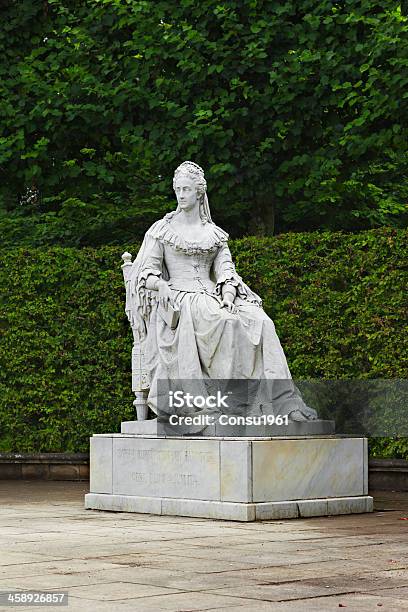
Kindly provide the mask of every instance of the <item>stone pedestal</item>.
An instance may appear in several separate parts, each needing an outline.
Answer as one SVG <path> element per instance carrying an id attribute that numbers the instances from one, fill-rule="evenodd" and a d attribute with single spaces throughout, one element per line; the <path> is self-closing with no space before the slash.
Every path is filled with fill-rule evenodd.
<path id="1" fill-rule="evenodd" d="M 244 521 L 320 516 L 367 512 L 372 511 L 372 498 L 367 495 L 368 483 L 367 439 L 362 438 L 347 438 L 338 436 L 251 438 L 214 437 L 186 438 L 161 438 L 147 434 L 122 434 L 98 434 L 91 438 L 91 469 L 90 492 L 85 499 L 85 507 L 90 509 L 198 517 Z"/>

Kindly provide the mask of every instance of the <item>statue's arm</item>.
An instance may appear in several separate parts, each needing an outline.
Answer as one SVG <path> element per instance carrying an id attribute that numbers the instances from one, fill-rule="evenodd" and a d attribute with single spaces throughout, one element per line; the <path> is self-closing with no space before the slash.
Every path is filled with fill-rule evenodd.
<path id="1" fill-rule="evenodd" d="M 222 295 L 226 292 L 232 292 L 232 289 L 235 289 L 234 284 L 234 279 L 236 276 L 236 271 L 228 245 L 226 243 L 220 247 L 213 262 L 213 271 L 216 283 L 219 288 Z"/>
<path id="2" fill-rule="evenodd" d="M 233 306 L 237 293 L 236 285 L 234 287 L 234 275 L 236 274 L 230 251 L 227 244 L 224 244 L 219 250 L 213 263 L 213 269 L 217 287 L 216 291 L 222 295 L 221 307 L 227 307 L 228 311 L 235 312 L 235 307 Z"/>
<path id="3" fill-rule="evenodd" d="M 219 249 L 213 263 L 213 272 L 216 283 L 216 293 L 222 297 L 222 302 L 233 303 L 237 296 L 241 299 L 251 302 L 259 306 L 262 306 L 262 301 L 243 281 L 236 271 L 235 266 L 233 262 L 231 253 L 227 243 L 225 243 Z"/>
<path id="4" fill-rule="evenodd" d="M 145 256 L 141 265 L 138 282 L 148 290 L 153 290 L 157 289 L 156 285 L 158 280 L 161 279 L 163 268 L 163 262 L 164 254 L 163 245 L 156 239 L 149 237 L 146 255 Z"/>
<path id="5" fill-rule="evenodd" d="M 150 249 L 143 268 L 141 272 L 141 276 L 144 280 L 141 282 L 146 290 L 157 292 L 157 299 L 159 303 L 166 307 L 168 303 L 173 304 L 172 293 L 167 281 L 163 277 L 164 249 L 162 243 L 156 239 L 155 240 L 153 245 Z"/>

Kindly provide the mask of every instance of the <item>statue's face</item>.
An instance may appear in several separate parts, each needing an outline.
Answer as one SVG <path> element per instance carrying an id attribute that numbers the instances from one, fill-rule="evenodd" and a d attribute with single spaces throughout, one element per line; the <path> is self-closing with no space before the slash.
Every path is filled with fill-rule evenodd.
<path id="1" fill-rule="evenodd" d="M 175 191 L 179 207 L 183 210 L 190 210 L 194 208 L 198 203 L 198 196 L 195 184 L 193 180 L 187 177 L 181 176 L 177 179 L 175 186 Z"/>

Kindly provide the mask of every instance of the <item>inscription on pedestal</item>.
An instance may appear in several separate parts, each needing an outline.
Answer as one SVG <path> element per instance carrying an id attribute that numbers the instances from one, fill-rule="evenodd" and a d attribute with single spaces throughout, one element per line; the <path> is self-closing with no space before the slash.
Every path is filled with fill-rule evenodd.
<path id="1" fill-rule="evenodd" d="M 113 440 L 113 489 L 115 494 L 122 494 L 144 496 L 216 500 L 220 500 L 219 449 L 219 444 L 209 441 L 193 440 L 195 441 L 133 438 L 122 438 Z"/>

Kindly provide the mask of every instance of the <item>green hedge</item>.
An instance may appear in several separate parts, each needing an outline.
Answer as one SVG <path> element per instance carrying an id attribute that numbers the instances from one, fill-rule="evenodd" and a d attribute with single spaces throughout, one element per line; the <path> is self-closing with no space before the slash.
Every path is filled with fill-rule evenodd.
<path id="1" fill-rule="evenodd" d="M 121 420 L 133 418 L 130 368 L 131 334 L 124 312 L 124 290 L 121 269 L 121 253 L 126 249 L 135 254 L 138 246 L 127 244 L 121 248 L 80 249 L 64 248 L 2 250 L 1 254 L 0 289 L 0 451 L 86 451 L 91 433 L 118 431 Z M 407 335 L 404 331 L 406 275 L 402 263 L 407 260 L 407 231 L 386 228 L 353 234 L 329 233 L 286 234 L 264 239 L 250 237 L 230 242 L 239 273 L 253 289 L 263 297 L 265 309 L 274 320 L 294 378 L 406 378 Z M 408 457 L 406 440 L 377 441 L 372 445 L 373 453 Z"/>

